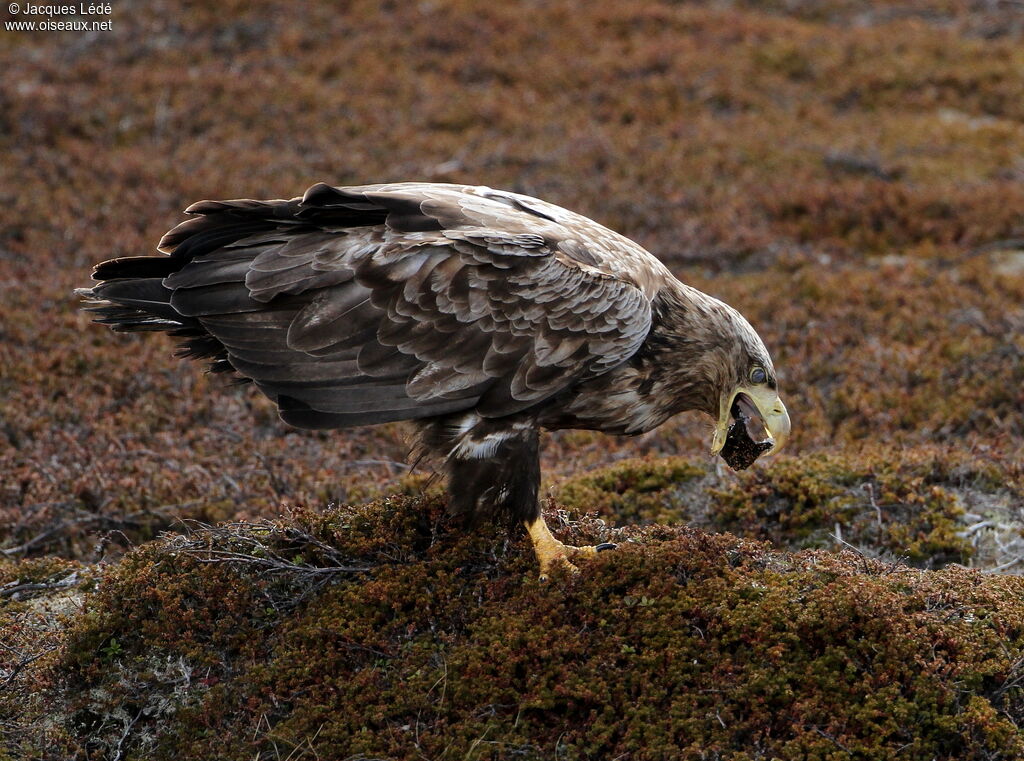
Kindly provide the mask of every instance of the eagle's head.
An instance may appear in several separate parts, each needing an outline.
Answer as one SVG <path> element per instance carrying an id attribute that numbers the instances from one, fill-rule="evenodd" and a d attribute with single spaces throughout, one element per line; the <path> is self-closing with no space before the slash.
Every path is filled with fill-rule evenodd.
<path id="1" fill-rule="evenodd" d="M 711 375 L 715 382 L 715 392 L 709 413 L 717 419 L 712 445 L 712 454 L 721 455 L 731 467 L 738 470 L 749 467 L 760 455 L 779 451 L 785 444 L 791 429 L 790 417 L 779 395 L 776 374 L 770 355 L 756 332 L 745 318 L 734 309 L 723 304 L 719 319 L 727 337 L 715 352 L 717 368 Z"/>
<path id="2" fill-rule="evenodd" d="M 778 393 L 777 385 L 771 365 L 751 363 L 745 379 L 726 388 L 720 396 L 720 407 L 712 445 L 712 453 L 721 455 L 730 466 L 738 470 L 748 467 L 762 454 L 776 452 L 784 446 L 790 432 L 790 420 L 787 410 Z"/>
<path id="3" fill-rule="evenodd" d="M 716 420 L 712 444 L 712 454 L 721 455 L 732 468 L 739 470 L 749 466 L 762 454 L 777 452 L 785 444 L 790 432 L 790 417 L 780 397 L 773 362 L 760 337 L 747 320 L 736 310 L 717 299 L 688 286 L 677 284 L 665 290 L 655 302 L 655 328 L 647 339 L 651 347 L 650 371 L 661 383 L 655 385 L 664 397 L 672 398 L 670 414 L 686 410 L 701 410 Z"/>

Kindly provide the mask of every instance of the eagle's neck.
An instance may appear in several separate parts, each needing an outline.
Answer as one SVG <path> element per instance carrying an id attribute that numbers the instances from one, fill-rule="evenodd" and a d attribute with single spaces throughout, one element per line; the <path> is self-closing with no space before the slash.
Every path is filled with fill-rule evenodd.
<path id="1" fill-rule="evenodd" d="M 723 302 L 675 280 L 657 294 L 652 304 L 652 328 L 646 342 L 634 359 L 634 363 L 645 378 L 644 386 L 661 401 L 667 417 L 688 410 L 703 411 L 717 418 L 721 389 L 733 380 L 725 376 L 734 364 L 731 356 L 738 347 L 733 339 L 735 312 Z"/>
<path id="2" fill-rule="evenodd" d="M 713 297 L 675 281 L 667 284 L 652 301 L 652 327 L 643 345 L 631 359 L 617 368 L 577 385 L 563 400 L 565 405 L 555 405 L 543 412 L 539 421 L 547 428 L 589 428 L 617 434 L 637 434 L 653 429 L 675 414 L 696 409 L 718 417 L 720 389 L 730 382 L 725 375 L 734 363 L 730 361 L 733 310 Z"/>

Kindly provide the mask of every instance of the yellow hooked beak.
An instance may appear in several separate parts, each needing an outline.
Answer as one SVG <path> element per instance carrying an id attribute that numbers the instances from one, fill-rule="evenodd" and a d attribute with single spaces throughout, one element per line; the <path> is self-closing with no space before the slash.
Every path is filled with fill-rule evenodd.
<path id="1" fill-rule="evenodd" d="M 719 416 L 712 445 L 712 454 L 717 455 L 722 451 L 735 415 L 737 419 L 742 419 L 751 442 L 760 445 L 768 444 L 765 454 L 775 453 L 783 447 L 790 433 L 791 425 L 788 413 L 776 390 L 764 385 L 740 386 L 730 395 L 722 396 Z"/>

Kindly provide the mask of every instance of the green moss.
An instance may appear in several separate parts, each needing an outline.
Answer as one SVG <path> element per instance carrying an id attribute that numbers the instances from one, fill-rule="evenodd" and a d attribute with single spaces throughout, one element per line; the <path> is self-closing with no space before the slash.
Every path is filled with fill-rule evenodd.
<path id="1" fill-rule="evenodd" d="M 964 529 L 979 517 L 966 518 L 968 507 L 1000 522 L 1013 521 L 1012 504 L 1015 500 L 1016 466 L 950 449 L 924 448 L 911 451 L 869 447 L 861 452 L 813 453 L 767 458 L 748 472 L 733 474 L 696 460 L 675 457 L 628 460 L 564 480 L 552 491 L 560 502 L 582 513 L 595 512 L 615 524 L 684 523 L 762 540 L 791 549 L 837 547 L 841 540 L 871 554 L 896 555 L 924 568 L 971 561 L 978 547 Z M 982 561 L 994 565 L 1002 562 L 988 557 Z M 995 505 L 1002 513 L 990 514 Z"/>
<path id="2" fill-rule="evenodd" d="M 696 482 L 707 476 L 708 469 L 689 460 L 678 457 L 629 459 L 570 478 L 558 484 L 553 493 L 561 503 L 582 513 L 597 512 L 620 523 L 653 522 L 678 522 L 686 519 L 687 496 L 691 495 Z"/>
<path id="3" fill-rule="evenodd" d="M 974 549 L 963 533 L 964 507 L 951 487 L 951 474 L 935 469 L 940 460 L 899 460 L 896 453 L 875 452 L 861 456 L 819 454 L 776 459 L 770 468 L 757 469 L 726 486 L 712 491 L 711 523 L 721 528 L 798 547 L 832 546 L 839 540 L 877 552 L 887 552 L 933 568 L 951 561 L 966 562 Z"/>

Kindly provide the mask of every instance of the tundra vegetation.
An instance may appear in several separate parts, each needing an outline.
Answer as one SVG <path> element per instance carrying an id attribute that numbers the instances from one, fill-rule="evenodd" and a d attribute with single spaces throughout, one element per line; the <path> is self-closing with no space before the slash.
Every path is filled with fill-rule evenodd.
<path id="1" fill-rule="evenodd" d="M 0 759 L 261 759 L 1016 759 L 1024 753 L 1024 428 L 1024 17 L 1013 5 L 952 0 L 793 3 L 469 2 L 317 4 L 229 2 L 113 6 L 112 30 L 87 34 L 0 32 L 0 496 Z M 409 179 L 485 184 L 535 195 L 589 215 L 656 252 L 683 280 L 740 308 L 771 349 L 795 427 L 787 451 L 737 475 L 707 458 L 710 424 L 690 415 L 633 439 L 567 431 L 544 440 L 545 499 L 555 533 L 576 545 L 615 540 L 620 548 L 541 585 L 527 541 L 486 526 L 468 535 L 452 530 L 429 462 L 410 471 L 402 425 L 333 433 L 289 430 L 263 398 L 172 358 L 170 341 L 113 335 L 91 324 L 72 294 L 97 260 L 145 253 L 197 198 L 282 197 L 322 180 L 337 184 Z"/>

